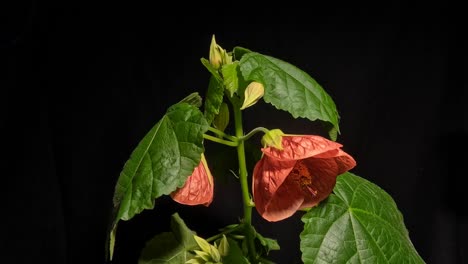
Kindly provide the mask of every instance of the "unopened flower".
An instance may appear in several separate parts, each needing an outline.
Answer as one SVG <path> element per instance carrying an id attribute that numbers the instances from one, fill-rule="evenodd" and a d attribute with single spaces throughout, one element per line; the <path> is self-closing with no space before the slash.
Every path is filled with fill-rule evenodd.
<path id="1" fill-rule="evenodd" d="M 357 166 L 355 160 L 348 154 L 341 150 L 342 145 L 319 136 L 309 135 L 282 135 L 282 150 L 272 147 L 263 148 L 262 151 L 264 155 L 254 168 L 253 177 L 253 195 L 256 208 L 260 215 L 265 219 L 272 222 L 282 220 L 291 216 L 298 210 L 313 207 L 329 196 L 335 185 L 337 176 Z"/>
<path id="2" fill-rule="evenodd" d="M 203 154 L 202 154 L 200 163 L 194 170 L 191 176 L 188 177 L 183 187 L 178 189 L 170 194 L 173 200 L 179 203 L 187 205 L 197 205 L 202 204 L 206 206 L 210 205 L 213 199 L 214 189 L 213 178 L 211 173 L 209 169 L 205 158 Z"/>
<path id="3" fill-rule="evenodd" d="M 242 110 L 251 106 L 255 104 L 259 99 L 263 97 L 264 93 L 264 85 L 258 82 L 251 82 L 246 88 L 244 94 L 244 100 L 243 104 L 240 109 Z"/>
<path id="4" fill-rule="evenodd" d="M 230 64 L 232 63 L 232 55 L 229 53 L 219 45 L 216 42 L 215 37 L 213 34 L 210 46 L 209 57 L 209 61 L 212 66 L 217 70 L 223 65 Z"/>
<path id="5" fill-rule="evenodd" d="M 221 47 L 216 43 L 215 37 L 213 34 L 210 46 L 209 57 L 210 64 L 216 69 L 219 69 L 222 64 L 223 56 L 223 52 Z"/>

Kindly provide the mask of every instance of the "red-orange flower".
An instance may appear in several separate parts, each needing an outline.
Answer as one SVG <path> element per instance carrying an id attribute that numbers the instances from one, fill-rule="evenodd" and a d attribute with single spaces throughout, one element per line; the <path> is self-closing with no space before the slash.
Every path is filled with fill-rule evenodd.
<path id="1" fill-rule="evenodd" d="M 191 176 L 188 177 L 183 187 L 178 189 L 170 194 L 173 200 L 179 203 L 187 205 L 197 205 L 202 204 L 206 206 L 210 205 L 213 199 L 214 189 L 213 178 L 211 173 L 209 169 L 205 158 L 203 154 L 202 155 L 201 160 L 198 166 L 194 170 Z"/>
<path id="2" fill-rule="evenodd" d="M 254 168 L 253 179 L 253 195 L 256 208 L 260 215 L 268 221 L 280 221 L 293 215 L 297 210 L 314 206 L 329 196 L 335 185 L 337 176 L 351 169 L 356 166 L 356 162 L 351 156 L 340 149 L 342 145 L 319 136 L 307 135 L 283 135 L 282 140 L 282 150 L 271 147 L 262 148 L 264 155 Z"/>

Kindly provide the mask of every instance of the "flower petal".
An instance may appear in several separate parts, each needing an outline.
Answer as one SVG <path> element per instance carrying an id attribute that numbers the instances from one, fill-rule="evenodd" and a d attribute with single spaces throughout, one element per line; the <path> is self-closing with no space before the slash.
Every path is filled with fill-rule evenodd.
<path id="1" fill-rule="evenodd" d="M 320 136 L 310 135 L 283 135 L 282 145 L 284 149 L 280 150 L 275 148 L 270 147 L 262 149 L 263 153 L 268 156 L 283 161 L 298 160 L 307 158 L 322 154 L 335 149 L 339 149 L 342 145 L 336 142 L 327 139 Z"/>
<path id="2" fill-rule="evenodd" d="M 263 157 L 256 165 L 254 169 L 253 176 L 253 186 L 252 188 L 255 206 L 260 215 L 264 216 L 263 215 L 267 205 L 270 201 L 272 197 L 276 192 L 279 186 L 281 186 L 293 168 L 296 161 L 287 161 L 279 162 L 278 160 L 272 159 L 267 156 L 263 156 Z"/>
<path id="3" fill-rule="evenodd" d="M 206 206 L 210 205 L 213 199 L 214 189 L 213 178 L 205 160 L 204 155 L 202 155 L 202 159 L 199 164 L 195 169 L 191 176 L 189 176 L 184 185 L 184 186 L 171 193 L 171 196 L 173 200 L 179 203 L 187 205 L 197 205 L 202 204 Z"/>
<path id="4" fill-rule="evenodd" d="M 307 208 L 315 206 L 329 196 L 335 185 L 337 176 L 351 169 L 356 166 L 355 160 L 348 154 L 341 150 L 337 150 L 304 160 L 302 162 L 309 170 L 311 178 L 310 184 L 307 188 L 312 195 L 304 195 L 305 199 L 300 208 Z"/>
<path id="5" fill-rule="evenodd" d="M 299 184 L 292 177 L 288 177 L 273 195 L 266 205 L 263 212 L 260 214 L 263 218 L 271 222 L 283 220 L 293 215 L 300 207 L 304 202 L 304 195 Z"/>

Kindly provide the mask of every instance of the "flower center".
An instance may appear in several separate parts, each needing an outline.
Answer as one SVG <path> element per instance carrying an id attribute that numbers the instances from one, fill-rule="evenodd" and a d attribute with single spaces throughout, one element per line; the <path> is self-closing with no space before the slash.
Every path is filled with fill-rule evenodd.
<path id="1" fill-rule="evenodd" d="M 292 176 L 297 180 L 301 188 L 305 191 L 315 196 L 317 195 L 317 190 L 313 190 L 312 187 L 312 179 L 313 177 L 310 171 L 304 163 L 300 162 L 298 162 L 295 166 L 291 172 Z"/>

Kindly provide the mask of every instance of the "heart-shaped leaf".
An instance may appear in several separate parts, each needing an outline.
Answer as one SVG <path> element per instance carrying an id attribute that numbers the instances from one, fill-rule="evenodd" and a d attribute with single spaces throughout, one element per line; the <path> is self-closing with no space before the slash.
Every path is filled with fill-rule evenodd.
<path id="1" fill-rule="evenodd" d="M 419 256 L 410 239 L 401 214 L 394 201 L 386 192 L 376 185 L 351 173 L 347 172 L 339 176 L 333 193 L 317 207 L 312 209 L 303 216 L 304 228 L 300 236 L 301 240 L 300 246 L 304 263 L 424 263 L 423 259 Z"/>

